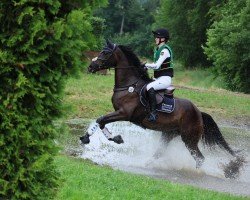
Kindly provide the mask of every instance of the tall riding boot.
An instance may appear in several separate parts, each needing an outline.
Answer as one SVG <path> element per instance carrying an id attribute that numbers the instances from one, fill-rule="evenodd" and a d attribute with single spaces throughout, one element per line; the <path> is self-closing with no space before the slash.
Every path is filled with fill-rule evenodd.
<path id="1" fill-rule="evenodd" d="M 157 119 L 158 118 L 156 110 L 156 94 L 154 88 L 150 88 L 148 91 L 149 100 L 150 108 L 150 114 L 148 118 L 148 121 L 153 122 L 155 122 Z"/>

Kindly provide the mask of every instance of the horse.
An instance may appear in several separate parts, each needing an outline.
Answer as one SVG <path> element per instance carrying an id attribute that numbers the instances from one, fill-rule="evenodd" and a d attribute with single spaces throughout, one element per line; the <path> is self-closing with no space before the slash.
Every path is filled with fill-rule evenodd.
<path id="1" fill-rule="evenodd" d="M 139 59 L 131 49 L 123 45 L 117 45 L 109 41 L 108 40 L 106 45 L 100 53 L 97 58 L 93 59 L 88 68 L 89 73 L 94 73 L 101 70 L 113 68 L 115 72 L 115 83 L 113 91 L 112 102 L 115 111 L 100 117 L 96 121 L 96 125 L 86 134 L 79 139 L 85 144 L 90 142 L 90 136 L 94 133 L 97 128 L 100 128 L 108 139 L 119 144 L 123 142 L 123 140 L 120 135 L 114 137 L 105 126 L 106 124 L 118 121 L 128 121 L 146 129 L 150 129 L 162 132 L 162 137 L 165 144 L 168 144 L 171 140 L 177 136 L 181 136 L 182 140 L 196 162 L 196 168 L 201 167 L 205 159 L 198 147 L 198 143 L 201 139 L 206 145 L 211 147 L 217 145 L 235 157 L 237 152 L 233 151 L 222 135 L 216 123 L 210 115 L 204 112 L 202 112 L 189 100 L 175 97 L 175 109 L 170 113 L 157 112 L 158 118 L 155 123 L 147 120 L 149 112 L 148 108 L 140 101 L 142 88 L 147 84 L 152 81 L 147 71 L 141 66 L 143 66 Z"/>

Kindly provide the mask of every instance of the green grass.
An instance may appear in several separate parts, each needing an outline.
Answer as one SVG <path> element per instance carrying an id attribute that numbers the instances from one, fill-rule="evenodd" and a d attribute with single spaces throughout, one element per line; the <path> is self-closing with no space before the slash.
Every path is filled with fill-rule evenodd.
<path id="1" fill-rule="evenodd" d="M 110 199 L 127 199 L 131 200 L 142 199 L 151 199 L 160 200 L 164 199 L 185 200 L 197 199 L 210 200 L 225 200 L 248 199 L 241 197 L 236 197 L 225 194 L 199 189 L 189 186 L 185 186 L 178 184 L 174 184 L 164 180 L 159 180 L 143 176 L 126 173 L 118 170 L 114 170 L 108 167 L 103 166 L 103 167 L 95 165 L 91 162 L 64 156 L 58 156 L 55 161 L 62 176 L 62 184 L 59 192 L 55 200 L 66 200 L 70 199 L 75 200 L 81 200 L 85 199 L 89 200 Z"/>
<path id="2" fill-rule="evenodd" d="M 250 113 L 250 95 L 230 92 L 229 91 L 212 87 L 213 84 L 210 80 L 210 85 L 209 89 L 205 89 L 198 86 L 203 85 L 207 85 L 203 82 L 208 82 L 205 78 L 207 71 L 198 70 L 200 71 L 196 77 L 196 72 L 187 72 L 177 71 L 174 80 L 174 84 L 176 87 L 175 95 L 181 98 L 186 98 L 190 100 L 202 111 L 204 111 L 223 119 L 225 118 L 242 119 L 249 119 Z M 112 74 L 105 76 L 101 75 L 85 74 L 79 79 L 69 79 L 67 83 L 66 94 L 64 101 L 68 108 L 66 118 L 70 119 L 78 117 L 83 118 L 96 118 L 109 112 L 113 111 L 111 100 L 111 98 L 113 91 L 114 79 L 113 70 Z M 183 74 L 187 73 L 188 80 L 183 80 Z M 193 79 L 192 76 L 195 76 L 197 80 Z M 189 79 L 194 81 L 190 83 Z"/>
<path id="3" fill-rule="evenodd" d="M 68 109 L 67 110 L 67 114 L 66 118 L 68 119 L 80 117 L 81 118 L 90 118 L 97 117 L 104 114 L 112 111 L 113 109 L 111 101 L 112 92 L 114 79 L 113 75 L 102 76 L 104 75 L 83 74 L 81 78 L 78 79 L 72 78 L 68 80 L 65 91 L 66 91 L 66 95 L 63 101 Z"/>
<path id="4" fill-rule="evenodd" d="M 224 90 L 213 90 L 215 91 L 207 90 L 203 90 L 183 89 L 177 90 L 176 93 L 179 97 L 190 99 L 201 111 L 205 111 L 211 114 L 218 115 L 219 115 L 224 118 L 231 118 L 235 117 L 246 118 L 250 116 L 250 99 L 248 96 L 235 94 Z"/>
<path id="5" fill-rule="evenodd" d="M 206 89 L 210 88 L 214 89 L 221 88 L 225 88 L 225 87 L 221 78 L 222 77 L 215 77 L 212 73 L 210 69 L 194 69 L 190 70 L 182 69 L 177 65 L 177 67 L 175 70 L 175 75 L 174 79 L 178 85 L 185 85 L 202 88 L 206 88 Z"/>

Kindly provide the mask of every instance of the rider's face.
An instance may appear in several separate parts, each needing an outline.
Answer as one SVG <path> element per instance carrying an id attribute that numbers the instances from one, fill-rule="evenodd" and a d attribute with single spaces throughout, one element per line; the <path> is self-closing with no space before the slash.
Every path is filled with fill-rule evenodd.
<path id="1" fill-rule="evenodd" d="M 158 45 L 160 41 L 160 38 L 156 37 L 155 36 L 155 41 L 156 45 Z"/>
<path id="2" fill-rule="evenodd" d="M 155 41 L 156 45 L 158 45 L 162 43 L 163 42 L 165 42 L 165 38 L 163 38 L 155 37 Z"/>

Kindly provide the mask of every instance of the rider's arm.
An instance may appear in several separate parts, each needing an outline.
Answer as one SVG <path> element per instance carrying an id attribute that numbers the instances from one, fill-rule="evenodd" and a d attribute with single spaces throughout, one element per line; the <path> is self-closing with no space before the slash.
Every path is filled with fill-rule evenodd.
<path id="1" fill-rule="evenodd" d="M 170 54 L 168 49 L 163 49 L 160 54 L 160 56 L 158 60 L 154 63 L 146 63 L 145 66 L 150 69 L 159 69 L 162 64 L 165 60 L 166 58 L 170 57 Z"/>

